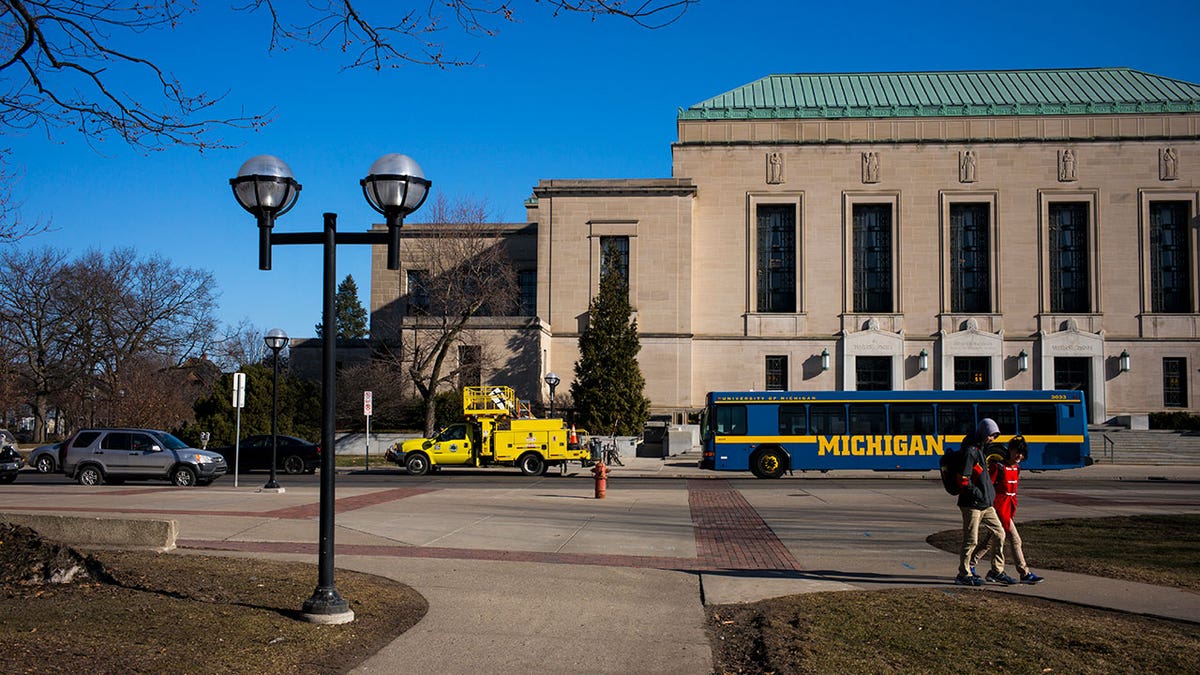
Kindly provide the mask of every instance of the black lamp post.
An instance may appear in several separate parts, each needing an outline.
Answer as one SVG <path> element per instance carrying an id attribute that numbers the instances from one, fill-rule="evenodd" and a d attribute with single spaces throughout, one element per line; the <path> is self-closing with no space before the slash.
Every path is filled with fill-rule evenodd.
<path id="1" fill-rule="evenodd" d="M 259 229 L 259 268 L 271 270 L 271 246 L 279 245 L 322 244 L 324 252 L 322 330 L 322 452 L 319 510 L 319 574 L 317 587 L 303 605 L 303 615 L 309 621 L 326 624 L 347 623 L 355 616 L 334 585 L 334 435 L 336 392 L 336 322 L 335 307 L 336 247 L 337 243 L 374 245 L 386 243 L 388 269 L 399 269 L 399 232 L 404 217 L 422 206 L 431 185 L 415 161 L 403 154 L 387 154 L 375 161 L 360 185 L 369 204 L 386 218 L 387 232 L 336 233 L 336 213 L 324 213 L 324 232 L 300 233 L 273 233 L 274 219 L 293 207 L 301 188 L 286 163 L 274 156 L 260 155 L 247 160 L 230 183 L 238 203 L 256 217 Z"/>
<path id="2" fill-rule="evenodd" d="M 561 381 L 559 377 L 552 370 L 545 375 L 544 380 L 550 388 L 550 417 L 551 419 L 555 418 L 555 390 Z"/>
<path id="3" fill-rule="evenodd" d="M 288 345 L 289 339 L 287 335 L 283 330 L 276 328 L 270 330 L 264 337 L 264 341 L 273 354 L 273 392 L 271 427 L 272 450 L 269 481 L 264 485 L 264 489 L 280 490 L 280 487 L 276 480 L 277 444 L 278 381 L 279 352 Z"/>

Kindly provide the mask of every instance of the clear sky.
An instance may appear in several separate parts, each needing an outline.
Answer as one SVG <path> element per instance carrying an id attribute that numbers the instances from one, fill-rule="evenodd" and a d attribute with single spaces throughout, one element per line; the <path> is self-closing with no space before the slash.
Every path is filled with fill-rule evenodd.
<path id="1" fill-rule="evenodd" d="M 1200 43 L 1190 37 L 1200 20 L 1200 2 L 1146 5 L 1124 2 L 905 3 L 901 2 L 814 3 L 795 0 L 703 0 L 671 27 L 648 31 L 622 19 L 559 16 L 527 0 L 514 2 L 520 23 L 503 26 L 495 38 L 471 37 L 450 29 L 442 36 L 447 49 L 478 58 L 478 65 L 454 70 L 412 66 L 382 71 L 342 72 L 339 52 L 300 48 L 269 54 L 266 17 L 231 13 L 222 0 L 207 0 L 173 32 L 140 36 L 134 48 L 172 72 L 192 89 L 227 94 L 226 115 L 275 109 L 275 121 L 261 132 L 228 131 L 223 140 L 241 147 L 216 151 L 172 148 L 145 156 L 110 141 L 97 148 L 69 135 L 51 142 L 36 134 L 4 137 L 24 173 L 16 191 L 26 219 L 47 219 L 55 229 L 20 246 L 50 245 L 79 254 L 92 247 L 135 246 L 143 256 L 162 255 L 181 267 L 204 268 L 214 272 L 223 324 L 248 319 L 261 329 L 280 327 L 294 337 L 311 337 L 320 313 L 321 253 L 320 246 L 275 247 L 272 272 L 257 271 L 255 220 L 236 205 L 227 181 L 252 154 L 274 154 L 287 161 L 304 187 L 297 206 L 277 222 L 276 231 L 321 231 L 323 211 L 337 212 L 340 231 L 361 231 L 380 219 L 364 202 L 358 183 L 376 157 L 393 151 L 408 154 L 422 166 L 436 193 L 486 201 L 496 221 L 523 221 L 523 203 L 540 178 L 668 178 L 677 110 L 773 73 L 996 69 L 1121 66 L 1200 83 Z M 353 273 L 365 307 L 369 303 L 369 247 L 341 246 L 338 255 L 338 280 Z M 421 222 L 420 210 L 407 220 Z"/>

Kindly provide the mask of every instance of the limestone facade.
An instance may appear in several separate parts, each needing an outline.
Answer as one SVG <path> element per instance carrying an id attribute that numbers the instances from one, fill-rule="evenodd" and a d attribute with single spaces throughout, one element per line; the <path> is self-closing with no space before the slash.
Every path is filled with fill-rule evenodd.
<path id="1" fill-rule="evenodd" d="M 492 328 L 507 337 L 488 339 L 501 346 L 522 332 L 536 335 L 519 360 L 533 359 L 510 384 L 526 398 L 546 398 L 541 376 L 552 370 L 562 378 L 559 394 L 568 392 L 589 302 L 598 289 L 602 237 L 627 240 L 630 293 L 641 336 L 640 360 L 654 412 L 676 414 L 701 408 L 706 392 L 720 390 L 852 390 L 867 382 L 899 390 L 952 389 L 967 386 L 995 389 L 1085 388 L 1091 421 L 1161 410 L 1200 411 L 1200 247 L 1196 227 L 1200 204 L 1200 113 L 1094 114 L 862 119 L 679 119 L 671 178 L 639 180 L 541 180 L 526 207 L 537 250 L 523 262 L 536 268 L 537 317 Z M 955 213 L 971 212 L 982 236 L 974 311 L 956 310 Z M 1162 261 L 1157 231 L 1150 223 L 1164 203 L 1187 221 L 1172 268 L 1183 294 L 1170 312 L 1154 311 Z M 403 274 L 388 273 L 377 251 L 373 267 L 371 312 L 383 310 L 404 297 Z M 887 238 L 869 254 L 888 261 L 866 266 L 856 216 L 879 214 Z M 784 288 L 780 306 L 762 309 L 775 256 L 790 259 L 793 288 Z M 1076 215 L 1069 281 L 1063 281 L 1064 237 L 1054 228 L 1064 210 Z M 764 245 L 763 216 L 783 217 L 783 249 Z M 867 303 L 857 294 L 870 286 L 883 293 Z M 1055 293 L 1073 292 L 1070 312 Z"/>

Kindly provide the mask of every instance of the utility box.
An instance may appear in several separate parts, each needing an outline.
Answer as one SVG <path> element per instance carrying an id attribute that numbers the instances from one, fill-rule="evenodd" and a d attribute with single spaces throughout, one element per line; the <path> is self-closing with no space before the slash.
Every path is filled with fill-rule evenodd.
<path id="1" fill-rule="evenodd" d="M 652 417 L 645 423 L 643 430 L 643 443 L 637 448 L 637 457 L 648 457 L 661 458 L 665 456 L 665 443 L 670 417 L 663 415 L 650 416 Z"/>

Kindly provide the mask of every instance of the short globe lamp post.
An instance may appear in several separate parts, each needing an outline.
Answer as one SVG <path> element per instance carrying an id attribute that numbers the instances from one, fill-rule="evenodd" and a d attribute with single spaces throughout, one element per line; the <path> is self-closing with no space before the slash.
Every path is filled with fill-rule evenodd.
<path id="1" fill-rule="evenodd" d="M 355 615 L 334 585 L 334 443 L 336 392 L 336 298 L 336 244 L 387 245 L 387 269 L 398 271 L 400 234 L 403 218 L 420 207 L 428 195 L 431 184 L 415 161 L 406 155 L 393 153 L 382 156 L 371 165 L 368 175 L 359 182 L 369 205 L 385 217 L 386 231 L 337 233 L 335 213 L 324 213 L 323 232 L 281 233 L 273 231 L 275 219 L 289 211 L 294 206 L 301 188 L 288 165 L 276 156 L 260 155 L 248 159 L 229 182 L 239 205 L 256 218 L 259 230 L 259 269 L 271 270 L 271 250 L 273 245 L 323 244 L 322 375 L 322 454 L 319 504 L 318 583 L 313 595 L 304 602 L 302 612 L 304 618 L 314 623 L 337 624 L 353 621 Z"/>
<path id="2" fill-rule="evenodd" d="M 279 352 L 289 344 L 289 338 L 283 330 L 276 328 L 268 331 L 264 338 L 265 345 L 273 352 L 272 409 L 271 427 L 272 449 L 269 481 L 264 485 L 264 489 L 282 490 L 276 480 L 277 446 L 278 389 L 279 359 Z"/>
<path id="3" fill-rule="evenodd" d="M 545 375 L 544 380 L 549 387 L 550 393 L 550 418 L 552 419 L 556 417 L 555 406 L 555 390 L 561 381 L 559 377 L 552 370 Z"/>

